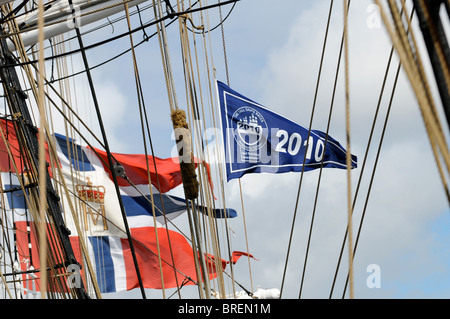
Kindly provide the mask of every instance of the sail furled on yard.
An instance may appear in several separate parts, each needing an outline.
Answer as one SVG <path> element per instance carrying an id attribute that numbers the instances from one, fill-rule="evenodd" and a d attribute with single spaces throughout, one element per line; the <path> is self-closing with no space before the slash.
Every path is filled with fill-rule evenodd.
<path id="1" fill-rule="evenodd" d="M 279 173 L 308 171 L 323 167 L 343 169 L 347 169 L 346 156 L 346 151 L 339 142 L 323 132 L 316 130 L 310 130 L 272 111 L 237 92 L 221 82 L 217 80 L 223 135 L 227 180 L 239 178 L 248 173 Z M 351 168 L 357 168 L 357 156 L 351 155 Z"/>

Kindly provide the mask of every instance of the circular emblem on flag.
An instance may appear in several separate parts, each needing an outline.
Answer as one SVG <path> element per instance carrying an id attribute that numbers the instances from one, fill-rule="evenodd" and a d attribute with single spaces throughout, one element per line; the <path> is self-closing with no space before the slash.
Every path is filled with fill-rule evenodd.
<path id="1" fill-rule="evenodd" d="M 250 151 L 254 151 L 259 149 L 265 145 L 266 141 L 263 132 L 267 129 L 267 125 L 266 121 L 259 111 L 249 106 L 245 106 L 241 107 L 235 111 L 232 117 L 232 121 L 235 131 L 234 137 L 237 143 L 243 148 Z"/>

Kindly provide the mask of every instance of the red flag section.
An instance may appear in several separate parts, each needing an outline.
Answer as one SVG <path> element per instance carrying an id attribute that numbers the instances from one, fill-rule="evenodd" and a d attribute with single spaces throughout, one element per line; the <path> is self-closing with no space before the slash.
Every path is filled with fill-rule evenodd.
<path id="1" fill-rule="evenodd" d="M 122 165 L 129 180 L 136 185 L 148 183 L 148 179 L 147 166 L 151 179 L 152 183 L 161 193 L 165 193 L 183 183 L 181 174 L 179 160 L 177 157 L 164 159 L 153 156 L 140 154 L 131 154 L 111 153 L 113 158 Z M 108 163 L 107 153 L 94 147 L 94 150 L 101 159 L 105 170 L 112 177 L 110 169 L 103 163 Z M 209 164 L 194 157 L 196 168 L 199 163 L 205 165 L 209 182 L 212 190 L 213 188 L 210 171 Z M 119 186 L 129 186 L 129 183 L 123 177 L 118 177 L 118 182 Z"/>
<path id="2" fill-rule="evenodd" d="M 252 255 L 248 253 L 239 251 L 233 251 L 232 254 L 232 258 L 231 262 L 234 264 L 236 264 L 239 259 L 243 256 L 248 256 L 250 258 L 254 258 L 252 259 L 259 260 Z"/>
<path id="3" fill-rule="evenodd" d="M 157 157 L 150 156 L 146 156 L 142 154 L 128 154 L 112 153 L 113 158 L 119 162 L 123 167 L 130 181 L 135 185 L 144 184 L 148 184 L 148 180 L 147 163 L 152 183 L 160 192 L 164 193 L 174 188 L 182 183 L 182 179 L 180 169 L 178 162 L 171 158 L 162 159 Z M 95 151 L 102 160 L 103 163 L 108 163 L 107 152 L 94 148 Z M 124 179 L 118 176 L 118 182 L 119 186 L 129 186 L 129 183 Z M 112 179 L 111 172 L 108 167 L 104 165 L 105 170 L 110 176 Z"/>
<path id="4" fill-rule="evenodd" d="M 141 276 L 145 288 L 162 289 L 161 269 L 165 288 L 175 288 L 184 285 L 194 285 L 202 279 L 197 278 L 193 248 L 183 235 L 175 231 L 136 224 L 130 230 Z M 139 287 L 139 283 L 128 240 L 111 234 L 105 234 L 101 236 L 91 236 L 86 232 L 87 247 L 102 293 L 130 290 Z M 128 178 L 136 185 L 148 184 L 147 166 L 149 168 L 152 184 L 163 193 L 181 184 L 182 180 L 178 158 L 163 159 L 151 156 L 113 153 L 113 157 L 123 166 Z M 17 236 L 17 242 L 22 270 L 28 270 L 31 265 L 36 269 L 40 269 L 37 240 L 33 222 L 25 221 L 23 216 L 19 223 L 16 218 Z M 8 139 L 13 155 L 14 161 L 20 162 L 19 146 L 14 131 L 14 127 L 11 121 L 1 120 L 2 132 L 8 132 Z M 77 261 L 82 265 L 83 281 L 87 270 L 80 248 L 79 238 L 74 230 L 70 238 Z M 5 143 L 0 138 L 0 170 L 9 171 L 11 166 Z M 216 278 L 217 273 L 214 256 L 204 255 L 210 279 Z M 50 279 L 48 291 L 66 291 L 66 289 Z M 10 207 L 16 207 L 15 212 L 25 216 L 27 206 L 9 203 Z M 243 255 L 253 256 L 240 252 L 234 252 L 232 258 L 233 265 Z M 96 154 L 107 163 L 106 152 L 95 149 Z M 128 182 L 119 177 L 118 182 L 120 186 L 129 186 Z M 55 255 L 59 255 L 60 248 L 56 245 L 52 247 L 56 249 Z M 49 232 L 48 237 L 51 242 L 57 242 Z M 228 262 L 221 259 L 223 270 Z M 61 148 L 59 156 L 67 156 Z M 112 173 L 103 165 L 107 175 Z M 71 161 L 64 160 L 67 165 L 73 165 Z M 39 279 L 35 280 L 39 292 Z M 16 200 L 14 196 L 10 196 L 12 200 Z"/>
<path id="5" fill-rule="evenodd" d="M 23 164 L 21 160 L 21 157 L 18 139 L 16 135 L 16 132 L 12 121 L 3 119 L 0 119 L 0 130 L 0 171 L 6 172 L 10 171 L 15 172 L 14 164 L 16 165 L 17 169 L 20 173 L 23 171 Z M 15 160 L 11 161 L 10 153 L 11 151 L 12 158 Z"/>
<path id="6" fill-rule="evenodd" d="M 158 242 L 156 239 L 155 228 L 150 227 L 132 229 L 132 236 L 139 269 L 144 288 L 163 289 L 162 280 L 164 280 L 164 288 L 176 288 L 185 285 L 195 285 L 198 281 L 192 247 L 182 235 L 176 232 L 162 228 L 157 228 L 158 236 Z M 127 238 L 120 238 L 121 249 L 115 249 L 105 245 L 101 248 L 103 256 L 96 255 L 93 261 L 97 272 L 100 288 L 103 293 L 124 290 L 131 290 L 139 287 L 139 283 L 129 244 Z M 21 270 L 25 272 L 31 269 L 40 270 L 39 245 L 36 236 L 36 226 L 34 222 L 16 222 L 18 252 Z M 48 286 L 46 290 L 52 292 L 68 292 L 67 287 L 69 278 L 62 276 L 64 267 L 48 272 Z M 40 272 L 22 274 L 24 288 L 36 291 L 41 291 Z M 70 239 L 76 258 L 81 265 L 80 272 L 81 276 L 84 280 L 87 267 L 83 260 L 78 236 L 71 236 Z M 105 271 L 119 272 L 123 264 L 123 272 L 126 276 L 124 280 L 124 289 L 120 289 L 118 279 L 110 277 L 106 278 L 101 278 Z M 205 258 L 210 280 L 217 276 L 213 256 Z M 47 231 L 52 243 L 57 243 L 51 231 Z M 114 260 L 109 264 L 107 260 L 109 255 L 114 255 Z M 222 266 L 225 270 L 226 263 L 223 259 Z M 96 248 L 88 244 L 88 249 Z M 160 260 L 158 256 L 158 244 L 160 252 Z M 107 286 L 112 283 L 114 289 Z M 61 250 L 58 244 L 56 249 Z M 105 270 L 99 267 L 104 266 Z M 162 278 L 160 269 L 162 269 Z"/>
<path id="7" fill-rule="evenodd" d="M 24 289 L 26 287 L 25 293 L 29 291 L 41 291 L 41 286 L 40 279 L 42 270 L 40 265 L 39 244 L 37 238 L 37 225 L 33 222 L 20 221 L 15 223 L 16 229 L 16 241 L 18 256 L 18 261 L 20 264 L 20 270 L 25 272 L 22 276 Z M 53 292 L 68 292 L 64 274 L 65 272 L 62 266 L 63 260 L 58 261 L 53 261 L 58 265 L 52 269 L 47 271 L 47 280 L 48 286 L 45 290 Z M 62 249 L 58 241 L 55 237 L 50 224 L 47 224 L 47 237 L 49 242 L 51 243 L 53 252 L 52 256 L 62 257 Z M 34 273 L 29 271 L 33 269 L 38 271 Z"/>
<path id="8" fill-rule="evenodd" d="M 22 174 L 26 169 L 27 166 L 21 153 L 18 137 L 15 128 L 13 120 L 0 119 L 0 172 L 10 172 Z M 46 159 L 48 163 L 50 160 L 47 144 L 46 145 Z"/>
<path id="9" fill-rule="evenodd" d="M 147 166 L 152 183 L 161 193 L 165 193 L 174 188 L 182 184 L 182 180 L 179 162 L 178 158 L 161 158 L 154 156 L 139 154 L 130 154 L 112 153 L 114 159 L 118 161 L 124 168 L 128 178 L 135 185 L 148 184 L 148 177 Z M 16 166 L 19 174 L 23 172 L 24 166 L 20 151 L 19 143 L 14 126 L 13 121 L 4 119 L 0 119 L 1 128 L 0 135 L 0 171 L 6 172 L 10 171 L 15 172 L 13 162 Z M 108 163 L 107 153 L 97 148 L 92 148 L 104 163 Z M 209 166 L 206 162 L 195 159 L 196 164 L 201 163 L 206 166 L 208 179 L 212 188 Z M 118 182 L 119 186 L 129 186 L 129 184 L 124 178 L 118 177 Z M 111 176 L 110 170 L 107 165 L 103 165 L 105 170 Z M 47 149 L 47 160 L 49 163 L 49 155 Z M 11 161 L 10 152 L 14 161 Z"/>
<path id="10" fill-rule="evenodd" d="M 161 253 L 161 264 L 163 272 L 164 284 L 164 288 L 173 288 L 180 287 L 182 283 L 185 285 L 193 285 L 200 281 L 197 277 L 192 247 L 182 235 L 176 232 L 162 228 L 158 228 L 158 240 Z M 134 245 L 144 286 L 146 288 L 162 289 L 159 261 L 157 250 L 158 244 L 156 240 L 155 228 L 148 227 L 144 228 L 135 228 L 131 230 Z M 131 252 L 127 240 L 123 240 L 122 244 L 124 248 L 124 255 L 127 272 L 127 280 L 128 290 L 139 287 L 133 263 Z M 212 259 L 205 258 L 209 272 L 209 276 L 211 280 L 216 277 L 215 266 Z M 222 262 L 224 266 L 227 263 Z"/>

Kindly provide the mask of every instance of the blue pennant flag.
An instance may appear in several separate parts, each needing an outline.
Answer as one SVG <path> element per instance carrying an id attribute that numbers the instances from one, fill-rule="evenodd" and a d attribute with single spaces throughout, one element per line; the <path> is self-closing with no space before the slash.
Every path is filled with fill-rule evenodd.
<path id="1" fill-rule="evenodd" d="M 301 172 L 304 165 L 304 171 L 320 168 L 323 161 L 323 167 L 347 169 L 346 151 L 341 144 L 321 131 L 311 130 L 309 135 L 309 130 L 278 114 L 236 92 L 221 82 L 217 80 L 225 153 L 225 162 L 228 181 L 232 179 L 239 178 L 248 173 L 272 173 Z M 352 154 L 352 168 L 357 168 L 357 157 Z"/>

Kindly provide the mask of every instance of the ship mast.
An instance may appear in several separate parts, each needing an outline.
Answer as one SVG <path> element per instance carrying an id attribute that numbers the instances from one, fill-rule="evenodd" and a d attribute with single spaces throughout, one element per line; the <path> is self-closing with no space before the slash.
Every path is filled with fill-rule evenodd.
<path id="1" fill-rule="evenodd" d="M 450 124 L 450 80 L 449 76 L 450 64 L 450 50 L 448 42 L 440 15 L 440 9 L 444 4 L 448 15 L 450 18 L 450 2 L 447 0 L 429 1 L 417 0 L 413 0 L 422 33 L 436 80 L 437 85 L 448 124 Z"/>
<path id="2" fill-rule="evenodd" d="M 31 156 L 27 168 L 38 177 L 39 157 L 39 144 L 45 141 L 39 141 L 37 134 L 38 130 L 34 124 L 26 100 L 27 96 L 21 88 L 16 70 L 17 61 L 11 52 L 17 49 L 7 36 L 13 32 L 4 25 L 0 33 L 0 76 L 8 102 L 9 108 L 13 118 L 20 144 Z M 99 14 L 94 16 L 96 6 L 107 6 L 119 11 L 123 9 L 123 0 L 98 0 L 92 1 L 70 0 L 68 1 L 55 1 L 54 6 L 66 6 L 66 16 L 57 15 L 57 10 L 50 12 L 49 6 L 46 15 L 45 35 L 49 37 L 66 32 L 68 28 L 76 31 L 87 74 L 90 78 L 89 68 L 85 54 L 78 23 L 84 25 L 110 15 L 112 11 L 98 10 Z M 50 265 L 54 268 L 65 267 L 72 264 L 80 265 L 76 258 L 69 238 L 70 232 L 64 221 L 58 195 L 52 185 L 52 181 L 47 168 L 45 177 L 46 182 L 47 217 L 54 225 L 57 236 L 60 242 L 64 260 L 58 265 Z M 189 13 L 205 10 L 235 2 L 240 0 L 231 0 L 220 3 L 188 10 L 178 7 L 178 11 L 174 11 L 169 1 L 164 0 L 168 9 L 166 16 L 161 9 L 161 15 L 156 21 L 140 27 L 142 28 L 159 23 L 163 25 L 163 20 L 182 18 L 180 22 L 180 28 L 183 28 L 186 48 L 188 43 L 186 20 Z M 15 20 L 16 25 L 28 27 L 20 30 L 21 46 L 26 47 L 36 44 L 36 22 L 32 16 L 26 16 L 24 21 Z M 197 274 L 202 286 L 202 274 L 208 299 L 211 294 L 208 284 L 208 272 L 204 258 L 200 258 L 201 273 Z M 198 243 L 193 245 L 196 253 L 200 256 L 204 255 L 200 241 L 200 231 L 199 222 L 194 214 L 194 221 Z M 74 288 L 78 299 L 90 298 L 81 281 L 81 285 Z M 117 187 L 116 173 L 110 152 L 107 148 L 109 165 L 112 169 L 112 173 L 119 200 L 120 196 Z M 187 205 L 187 210 L 195 210 L 197 194 L 193 196 L 185 196 L 191 205 Z M 126 224 L 126 215 L 122 212 L 130 245 L 132 246 L 131 235 Z M 135 0 L 127 2 L 127 6 L 137 5 L 148 0 Z M 94 101 L 97 105 L 92 79 L 88 78 Z M 81 7 L 82 2 L 88 2 L 95 7 Z M 139 279 L 143 297 L 145 298 L 144 286 Z M 139 272 L 136 259 L 133 257 L 138 276 Z M 39 186 L 32 189 L 39 193 Z M 188 184 L 184 176 L 183 177 L 183 184 Z M 75 8 L 79 3 L 81 12 Z M 191 67 L 186 61 L 186 69 Z M 7 2 L 0 0 L 0 5 Z M 105 139 L 105 134 L 102 128 L 102 133 Z M 195 169 L 194 164 L 189 167 Z M 196 93 L 190 92 L 193 97 Z M 67 24 L 68 20 L 73 23 Z M 190 101 L 189 105 L 195 103 Z M 99 120 L 101 125 L 101 119 L 99 115 Z"/>

